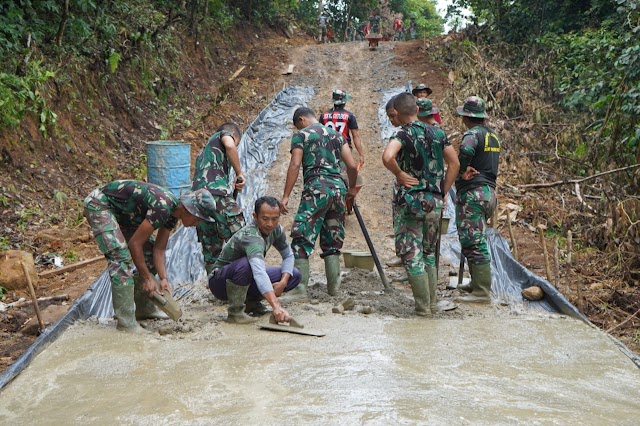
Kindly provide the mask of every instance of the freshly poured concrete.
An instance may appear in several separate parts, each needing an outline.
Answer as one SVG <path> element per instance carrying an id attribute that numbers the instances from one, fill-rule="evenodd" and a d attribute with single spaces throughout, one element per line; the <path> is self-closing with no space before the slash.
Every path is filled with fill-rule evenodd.
<path id="1" fill-rule="evenodd" d="M 204 424 L 246 425 L 257 424 L 425 424 L 448 425 L 471 424 L 638 424 L 640 417 L 640 370 L 603 334 L 578 321 L 554 315 L 453 320 L 388 319 L 377 317 L 306 314 L 297 316 L 307 327 L 327 332 L 327 337 L 319 338 L 259 330 L 255 327 L 212 322 L 192 333 L 170 337 L 134 336 L 96 325 L 76 325 L 57 340 L 0 394 L 0 424 Z"/>

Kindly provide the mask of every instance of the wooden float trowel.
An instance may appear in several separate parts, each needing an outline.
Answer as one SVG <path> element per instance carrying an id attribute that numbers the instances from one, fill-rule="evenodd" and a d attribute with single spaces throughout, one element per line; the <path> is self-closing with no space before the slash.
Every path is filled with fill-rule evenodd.
<path id="1" fill-rule="evenodd" d="M 303 325 L 293 318 L 292 318 L 286 323 L 277 323 L 274 317 L 270 316 L 268 323 L 258 325 L 259 328 L 265 330 L 278 331 L 311 336 L 321 337 L 325 336 L 325 333 L 322 333 L 305 329 Z"/>

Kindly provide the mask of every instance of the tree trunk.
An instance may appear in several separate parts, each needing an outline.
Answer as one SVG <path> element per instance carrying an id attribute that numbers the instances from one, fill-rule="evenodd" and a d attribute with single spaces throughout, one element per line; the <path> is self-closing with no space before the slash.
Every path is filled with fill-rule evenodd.
<path id="1" fill-rule="evenodd" d="M 64 32 L 65 27 L 69 17 L 69 5 L 70 1 L 68 0 L 64 0 L 63 12 L 61 20 L 56 37 L 55 38 L 55 45 L 60 46 L 61 46 L 61 43 Z"/>

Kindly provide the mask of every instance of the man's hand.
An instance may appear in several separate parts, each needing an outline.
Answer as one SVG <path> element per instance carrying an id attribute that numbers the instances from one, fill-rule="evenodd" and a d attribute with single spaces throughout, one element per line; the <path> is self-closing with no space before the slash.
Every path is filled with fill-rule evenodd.
<path id="1" fill-rule="evenodd" d="M 234 188 L 236 190 L 240 192 L 241 192 L 246 183 L 246 179 L 243 174 L 237 176 L 235 181 Z"/>
<path id="2" fill-rule="evenodd" d="M 361 168 L 365 163 L 365 158 L 363 154 L 359 154 L 359 162 L 357 168 L 358 172 Z"/>
<path id="3" fill-rule="evenodd" d="M 155 291 L 161 291 L 161 287 L 162 285 L 161 283 L 159 287 L 157 280 L 153 277 L 151 276 L 143 281 L 143 289 L 147 294 L 150 298 L 152 296 Z M 167 279 L 163 280 L 168 285 Z"/>
<path id="4" fill-rule="evenodd" d="M 278 324 L 279 323 L 288 322 L 291 318 L 291 317 L 286 310 L 285 310 L 280 306 L 278 306 L 274 308 L 272 314 Z"/>
<path id="5" fill-rule="evenodd" d="M 346 197 L 349 200 L 354 200 L 356 197 L 359 191 L 360 190 L 356 187 L 349 187 L 347 192 Z"/>
<path id="6" fill-rule="evenodd" d="M 287 196 L 288 197 L 284 197 L 281 199 L 282 211 L 283 214 L 287 214 L 289 212 L 288 207 L 289 197 Z"/>
<path id="7" fill-rule="evenodd" d="M 403 171 L 396 176 L 397 182 L 400 185 L 405 187 L 410 188 L 418 184 L 419 183 L 418 179 L 410 175 Z"/>
<path id="8" fill-rule="evenodd" d="M 273 287 L 276 296 L 279 297 L 281 296 L 287 284 L 287 283 L 281 280 L 277 282 L 272 283 Z"/>
<path id="9" fill-rule="evenodd" d="M 465 171 L 461 176 L 463 180 L 469 180 L 473 179 L 476 175 L 481 174 L 476 169 L 468 165 Z"/>

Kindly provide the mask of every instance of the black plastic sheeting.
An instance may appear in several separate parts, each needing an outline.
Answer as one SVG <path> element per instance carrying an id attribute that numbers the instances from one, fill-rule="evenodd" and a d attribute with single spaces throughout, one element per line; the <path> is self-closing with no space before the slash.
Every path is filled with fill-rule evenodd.
<path id="1" fill-rule="evenodd" d="M 248 127 L 243 136 L 239 149 L 241 164 L 247 178 L 247 182 L 238 200 L 245 210 L 245 217 L 250 219 L 255 199 L 266 193 L 267 187 L 265 176 L 268 170 L 277 157 L 279 144 L 291 135 L 289 124 L 296 108 L 305 105 L 314 93 L 312 88 L 292 86 L 281 91 Z M 103 318 L 112 318 L 114 314 L 111 301 L 111 290 L 109 276 L 106 269 L 83 295 L 77 299 L 69 310 L 58 322 L 47 328 L 19 358 L 0 375 L 0 391 L 6 386 L 43 350 L 54 341 L 71 325 L 76 321 L 92 317 Z M 168 280 L 172 283 L 175 298 L 185 303 L 206 297 L 209 293 L 201 247 L 197 239 L 195 228 L 180 227 L 169 239 L 166 255 L 168 266 L 167 270 Z"/>

